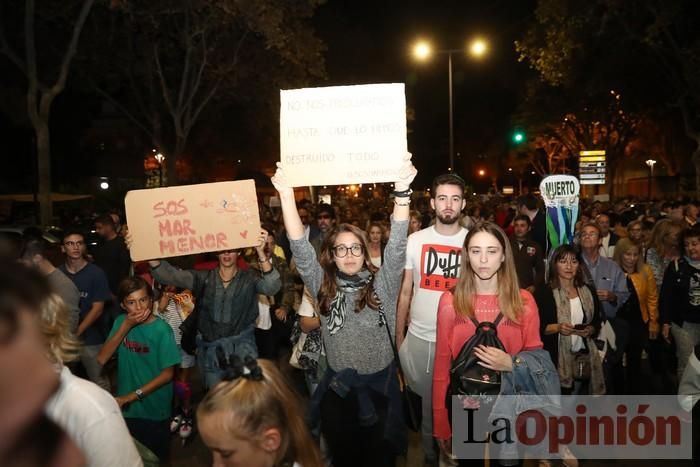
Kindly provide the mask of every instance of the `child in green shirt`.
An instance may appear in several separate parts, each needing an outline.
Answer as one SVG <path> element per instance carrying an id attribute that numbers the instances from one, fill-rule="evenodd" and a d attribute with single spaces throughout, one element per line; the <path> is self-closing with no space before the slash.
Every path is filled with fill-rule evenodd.
<path id="1" fill-rule="evenodd" d="M 153 310 L 153 291 L 149 284 L 141 277 L 129 277 L 120 284 L 118 298 L 120 306 L 126 311 L 116 319 L 108 338 L 98 355 L 98 361 L 103 365 L 117 351 L 118 370 L 117 374 L 118 384 L 116 399 L 123 412 L 127 425 L 133 437 L 151 450 L 162 460 L 168 458 L 171 413 L 173 393 L 172 381 L 174 372 L 174 366 L 180 363 L 181 357 L 171 328 L 166 322 L 152 314 Z"/>

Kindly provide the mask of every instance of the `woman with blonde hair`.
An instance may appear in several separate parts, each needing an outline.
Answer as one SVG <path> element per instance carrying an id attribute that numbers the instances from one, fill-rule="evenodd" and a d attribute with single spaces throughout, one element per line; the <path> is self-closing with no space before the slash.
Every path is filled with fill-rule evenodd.
<path id="1" fill-rule="evenodd" d="M 681 254 L 680 236 L 685 226 L 681 223 L 670 219 L 662 219 L 656 224 L 652 230 L 650 244 L 646 254 L 646 262 L 652 268 L 657 288 L 660 292 L 665 270 L 672 261 L 679 258 Z"/>
<path id="2" fill-rule="evenodd" d="M 475 348 L 475 355 L 483 367 L 503 373 L 512 371 L 514 367 L 513 357 L 523 351 L 541 349 L 543 345 L 540 338 L 538 309 L 534 299 L 528 291 L 519 289 L 511 245 L 504 231 L 493 222 L 481 222 L 474 227 L 465 238 L 461 261 L 460 276 L 454 289 L 443 294 L 439 303 L 437 321 L 436 349 L 433 380 L 433 399 L 434 433 L 442 451 L 447 455 L 451 455 L 451 440 L 452 432 L 448 416 L 446 397 L 450 380 L 450 366 L 464 345 L 475 333 L 479 322 L 496 323 L 497 335 L 506 350 L 495 347 L 480 346 Z"/>
<path id="3" fill-rule="evenodd" d="M 220 366 L 226 370 L 223 381 L 210 390 L 198 407 L 197 414 L 198 425 L 203 441 L 212 452 L 215 467 L 323 467 L 321 457 L 317 446 L 307 429 L 301 410 L 302 402 L 272 362 L 248 357 L 242 362 L 236 355 L 230 360 L 221 361 Z"/>
<path id="4" fill-rule="evenodd" d="M 616 317 L 627 321 L 630 331 L 629 342 L 625 350 L 626 356 L 626 367 L 624 372 L 618 372 L 620 376 L 625 373 L 626 394 L 640 394 L 642 383 L 640 367 L 642 351 L 648 348 L 648 340 L 656 339 L 659 332 L 658 311 L 658 295 L 654 275 L 650 266 L 644 263 L 640 246 L 629 239 L 620 239 L 616 245 L 613 260 L 621 267 L 627 278 L 627 285 L 630 295 L 627 301 L 618 311 Z"/>
<path id="5" fill-rule="evenodd" d="M 70 311 L 59 295 L 51 294 L 43 303 L 40 310 L 39 327 L 45 341 L 48 358 L 60 373 L 60 386 L 45 406 L 46 415 L 64 429 L 72 438 L 85 455 L 88 466 L 127 466 L 132 467 L 141 466 L 142 462 L 115 399 L 106 391 L 90 381 L 74 376 L 63 363 L 78 359 L 81 344 L 70 331 Z"/>

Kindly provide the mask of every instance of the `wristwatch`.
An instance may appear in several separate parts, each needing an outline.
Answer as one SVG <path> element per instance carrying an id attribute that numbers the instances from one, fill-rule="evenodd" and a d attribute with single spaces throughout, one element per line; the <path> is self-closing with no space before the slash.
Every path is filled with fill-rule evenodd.
<path id="1" fill-rule="evenodd" d="M 139 401 L 143 400 L 144 396 L 142 389 L 141 390 L 140 388 L 135 390 L 135 394 L 137 398 Z"/>

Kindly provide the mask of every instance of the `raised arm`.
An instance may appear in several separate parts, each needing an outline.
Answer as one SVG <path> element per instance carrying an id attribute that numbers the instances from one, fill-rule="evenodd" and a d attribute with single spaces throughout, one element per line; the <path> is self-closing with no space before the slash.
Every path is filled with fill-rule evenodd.
<path id="1" fill-rule="evenodd" d="M 398 295 L 401 286 L 402 272 L 403 268 L 406 263 L 406 251 L 410 201 L 410 185 L 417 173 L 411 162 L 411 154 L 407 153 L 395 184 L 393 215 L 391 221 L 391 234 L 385 250 L 383 263 L 377 276 L 377 284 L 386 290 L 393 291 Z M 395 310 L 387 310 L 388 313 Z"/>
<path id="2" fill-rule="evenodd" d="M 293 189 L 289 184 L 282 168 L 278 162 L 278 168 L 275 175 L 270 179 L 279 193 L 285 228 L 290 242 L 290 246 L 297 269 L 304 283 L 315 298 L 319 290 L 323 276 L 323 271 L 316 257 L 316 253 L 304 234 L 304 228 L 298 213 L 294 197 Z"/>
<path id="3" fill-rule="evenodd" d="M 296 206 L 294 195 L 293 187 L 290 186 L 281 166 L 281 162 L 277 162 L 277 170 L 275 174 L 271 179 L 272 182 L 279 194 L 284 224 L 288 236 L 290 240 L 298 240 L 304 237 L 304 228 Z"/>

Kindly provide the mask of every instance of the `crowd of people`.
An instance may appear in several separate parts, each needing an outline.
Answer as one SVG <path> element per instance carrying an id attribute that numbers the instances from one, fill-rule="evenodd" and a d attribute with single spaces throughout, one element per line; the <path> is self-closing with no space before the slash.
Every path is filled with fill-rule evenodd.
<path id="1" fill-rule="evenodd" d="M 549 249 L 545 212 L 538 197 L 530 193 L 515 199 L 467 200 L 464 181 L 455 173 L 435 177 L 427 198 L 412 202 L 410 185 L 417 172 L 407 156 L 390 198 L 339 206 L 298 202 L 281 166 L 272 179 L 280 201 L 279 210 L 261 206 L 261 229 L 255 247 L 136 263 L 130 260 L 128 225 L 115 212 L 94 218 L 94 229 L 103 242 L 89 249 L 86 232 L 68 225 L 61 236 L 62 264 L 53 264 L 47 242 L 31 228 L 13 258 L 4 258 L 0 275 L 0 345 L 13 348 L 15 363 L 0 370 L 0 399 L 16 397 L 17 417 L 0 432 L 17 431 L 0 444 L 1 465 L 59 465 L 134 466 L 156 462 L 168 464 L 173 433 L 187 440 L 197 431 L 212 453 L 214 466 L 393 466 L 408 446 L 404 399 L 409 390 L 419 397 L 420 432 L 424 465 L 484 465 L 482 460 L 454 459 L 449 404 L 451 366 L 483 322 L 492 323 L 503 347 L 479 345 L 473 351 L 481 366 L 502 375 L 501 394 L 544 391 L 559 394 L 700 394 L 700 231 L 698 204 L 692 201 L 648 203 L 582 201 L 573 243 Z M 535 365 L 547 369 L 546 388 L 536 387 L 522 375 Z M 53 438 L 52 448 L 32 451 L 31 434 L 40 432 Z M 288 372 L 301 375 L 308 393 L 298 394 Z M 15 359 L 41 363 L 31 377 Z M 205 398 L 193 401 L 194 383 L 204 388 Z M 31 395 L 12 386 L 31 382 Z M 507 459 L 502 465 L 517 465 L 519 460 Z"/>

